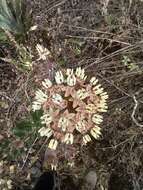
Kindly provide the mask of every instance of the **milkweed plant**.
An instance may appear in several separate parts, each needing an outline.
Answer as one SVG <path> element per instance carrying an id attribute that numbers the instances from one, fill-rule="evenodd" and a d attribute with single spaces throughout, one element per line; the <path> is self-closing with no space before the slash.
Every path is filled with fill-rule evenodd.
<path id="1" fill-rule="evenodd" d="M 103 112 L 107 112 L 108 107 L 107 104 L 108 95 L 103 88 L 96 77 L 89 78 L 85 73 L 85 70 L 79 67 L 75 70 L 71 69 L 63 70 L 65 71 L 60 70 L 55 73 L 54 81 L 52 81 L 48 78 L 44 79 L 41 84 L 41 88 L 36 91 L 34 100 L 32 106 L 33 111 L 39 110 L 43 110 L 43 114 L 41 118 L 41 122 L 44 126 L 38 130 L 41 137 L 46 136 L 49 141 L 48 144 L 48 148 L 51 151 L 57 151 L 61 146 L 65 146 L 72 147 L 79 145 L 87 145 L 93 138 L 98 139 L 101 134 L 101 130 L 100 125 L 103 120 Z M 71 159 L 67 157 L 67 159 Z"/>

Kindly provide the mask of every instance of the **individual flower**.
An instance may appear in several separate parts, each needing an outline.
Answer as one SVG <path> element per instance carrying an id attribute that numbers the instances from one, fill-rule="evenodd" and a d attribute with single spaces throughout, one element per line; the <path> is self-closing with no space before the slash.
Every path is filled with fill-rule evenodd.
<path id="1" fill-rule="evenodd" d="M 96 139 L 101 135 L 101 128 L 95 125 L 91 130 L 90 132 L 92 136 Z"/>
<path id="2" fill-rule="evenodd" d="M 84 80 L 86 80 L 87 76 L 85 76 L 85 70 L 83 69 L 80 68 L 82 67 L 79 67 L 77 68 L 75 73 L 78 78 Z"/>
<path id="3" fill-rule="evenodd" d="M 1 177 L 0 182 L 0 189 L 2 190 L 6 190 L 4 189 L 8 190 L 13 189 L 13 187 L 11 179 L 2 179 Z"/>
<path id="4" fill-rule="evenodd" d="M 72 133 L 66 133 L 64 139 L 63 143 L 64 142 L 67 144 L 73 144 L 73 139 L 74 137 Z"/>
<path id="5" fill-rule="evenodd" d="M 64 78 L 62 73 L 63 72 L 59 71 L 57 73 L 56 71 L 55 80 L 57 84 L 62 84 L 64 82 Z"/>
<path id="6" fill-rule="evenodd" d="M 68 76 L 67 79 L 67 85 L 72 86 L 74 86 L 76 83 L 76 78 L 74 74 L 72 74 Z"/>
<path id="7" fill-rule="evenodd" d="M 46 80 L 42 81 L 42 85 L 46 88 L 50 88 L 52 86 L 52 82 L 48 79 L 44 79 Z"/>
<path id="8" fill-rule="evenodd" d="M 58 141 L 54 139 L 51 139 L 48 146 L 50 149 L 56 150 L 58 143 Z"/>
<path id="9" fill-rule="evenodd" d="M 60 105 L 63 101 L 63 99 L 61 95 L 59 94 L 53 94 L 52 99 L 52 101 L 56 104 Z"/>
<path id="10" fill-rule="evenodd" d="M 75 127 L 77 131 L 79 131 L 81 133 L 85 131 L 86 129 L 87 122 L 85 120 L 82 120 L 78 121 Z"/>
<path id="11" fill-rule="evenodd" d="M 41 118 L 42 121 L 40 122 L 43 124 L 49 125 L 52 121 L 52 116 L 48 113 L 46 114 L 44 114 Z"/>
<path id="12" fill-rule="evenodd" d="M 37 51 L 39 56 L 38 60 L 46 60 L 49 55 L 50 55 L 50 51 L 46 48 L 39 44 L 36 45 L 36 49 Z"/>
<path id="13" fill-rule="evenodd" d="M 42 127 L 42 129 L 41 127 L 39 131 L 38 131 L 40 134 L 40 136 L 44 136 L 48 137 L 48 138 L 52 136 L 52 130 L 49 128 Z"/>
<path id="14" fill-rule="evenodd" d="M 35 94 L 36 94 L 35 97 L 35 101 L 33 103 L 32 107 L 33 111 L 35 111 L 41 109 L 42 104 L 46 101 L 47 101 L 47 97 L 48 97 L 43 91 L 39 89 L 40 90 L 37 90 Z"/>
<path id="15" fill-rule="evenodd" d="M 58 127 L 62 129 L 60 130 L 64 131 L 62 132 L 66 131 L 67 127 L 68 127 L 68 123 L 69 123 L 68 119 L 64 117 L 61 117 L 58 122 Z"/>
<path id="16" fill-rule="evenodd" d="M 90 135 L 87 134 L 83 136 L 83 143 L 86 145 L 89 141 L 90 143 L 91 139 Z"/>
<path id="17" fill-rule="evenodd" d="M 77 93 L 77 98 L 81 100 L 82 100 L 89 96 L 89 93 L 85 90 L 87 89 L 82 88 L 84 89 L 81 89 L 77 90 L 76 95 Z"/>
<path id="18" fill-rule="evenodd" d="M 65 146 L 70 146 L 74 147 L 77 143 L 85 145 L 90 142 L 93 138 L 98 139 L 101 134 L 101 130 L 100 126 L 103 121 L 103 117 L 102 112 L 106 112 L 108 108 L 107 103 L 108 95 L 96 77 L 91 78 L 85 74 L 85 70 L 79 67 L 75 71 L 72 69 L 68 69 L 65 71 L 57 71 L 55 75 L 55 81 L 50 81 L 49 79 L 45 79 L 42 83 L 42 89 L 37 90 L 35 94 L 35 99 L 32 106 L 33 111 L 43 109 L 43 114 L 41 118 L 41 122 L 44 126 L 38 131 L 41 137 L 46 136 L 49 140 L 48 148 L 52 150 L 58 150 L 58 147 Z"/>

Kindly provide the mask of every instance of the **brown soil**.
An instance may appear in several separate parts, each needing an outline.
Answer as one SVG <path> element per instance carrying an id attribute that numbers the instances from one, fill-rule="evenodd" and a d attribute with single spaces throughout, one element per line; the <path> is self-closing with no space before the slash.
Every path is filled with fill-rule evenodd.
<path id="1" fill-rule="evenodd" d="M 11 140 L 14 146 L 18 145 L 23 147 L 21 140 L 17 141 L 10 131 L 15 125 L 16 121 L 26 116 L 29 112 L 28 106 L 29 102 L 28 98 L 33 98 L 33 90 L 31 86 L 35 80 L 34 76 L 39 77 L 38 81 L 42 79 L 48 72 L 49 67 L 58 68 L 62 68 L 82 66 L 86 69 L 86 73 L 90 76 L 97 76 L 109 95 L 109 111 L 105 114 L 104 121 L 102 125 L 103 136 L 97 141 L 96 140 L 88 146 L 80 151 L 75 163 L 75 167 L 71 170 L 64 171 L 61 166 L 60 175 L 62 183 L 62 190 L 71 189 L 67 187 L 74 185 L 80 189 L 86 190 L 83 185 L 84 176 L 93 168 L 97 174 L 97 183 L 95 189 L 99 190 L 103 189 L 108 190 L 139 190 L 143 189 L 143 119 L 143 61 L 143 44 L 142 40 L 143 16 L 143 1 L 114 1 L 110 0 L 108 6 L 104 5 L 106 1 L 102 0 L 94 1 L 96 0 L 67 0 L 63 1 L 49 0 L 36 0 L 29 3 L 33 11 L 33 24 L 38 25 L 38 29 L 30 34 L 25 44 L 27 44 L 34 49 L 35 44 L 40 42 L 51 51 L 53 58 L 45 62 L 46 64 L 39 62 L 34 63 L 34 70 L 27 74 L 23 73 L 9 63 L 2 61 L 0 63 L 0 69 L 2 82 L 0 95 L 2 98 L 1 119 L 2 123 L 2 131 L 0 140 L 9 137 L 8 131 L 11 136 Z M 24 176 L 27 176 L 33 166 L 41 170 L 41 162 L 45 149 L 43 148 L 40 155 L 37 153 L 43 143 L 40 139 L 34 147 L 35 152 L 30 153 L 30 158 L 34 160 L 37 156 L 39 161 L 33 162 L 29 158 L 21 172 L 18 168 L 16 174 L 18 177 L 12 176 L 13 179 L 17 178 L 15 182 L 15 186 L 20 186 L 20 182 L 30 187 L 31 181 L 27 182 Z M 20 163 L 20 158 L 25 157 L 29 149 L 30 145 L 26 144 L 28 136 L 24 142 L 27 148 L 17 160 L 10 159 L 8 161 L 9 165 Z M 1 159 L 7 160 L 4 152 Z M 130 58 L 127 63 L 125 57 Z M 11 48 L 5 47 L 10 52 Z M 2 56 L 6 55 L 2 51 Z M 10 151 L 15 150 L 11 147 Z"/>

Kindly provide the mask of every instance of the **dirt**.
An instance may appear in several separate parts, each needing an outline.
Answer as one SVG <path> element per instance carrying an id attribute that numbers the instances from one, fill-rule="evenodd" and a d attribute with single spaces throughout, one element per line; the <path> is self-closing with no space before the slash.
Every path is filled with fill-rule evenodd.
<path id="1" fill-rule="evenodd" d="M 87 189 L 83 182 L 88 172 L 93 169 L 97 174 L 97 181 L 95 189 L 115 190 L 139 190 L 143 189 L 143 129 L 143 110 L 142 106 L 143 102 L 143 55 L 142 31 L 143 23 L 142 16 L 143 1 L 110 1 L 106 7 L 108 1 L 98 0 L 99 1 L 91 0 L 72 0 L 58 1 L 42 0 L 38 1 L 34 0 L 29 4 L 33 11 L 33 25 L 37 25 L 38 29 L 29 34 L 25 43 L 33 49 L 37 43 L 41 43 L 51 51 L 52 58 L 42 62 L 34 61 L 34 70 L 29 74 L 19 72 L 15 66 L 5 61 L 0 61 L 0 69 L 2 82 L 0 95 L 2 98 L 2 108 L 1 112 L 2 130 L 0 141 L 9 136 L 5 128 L 12 129 L 21 118 L 27 117 L 29 110 L 29 96 L 31 101 L 34 92 L 31 88 L 31 84 L 36 81 L 34 77 L 36 76 L 37 81 L 35 85 L 47 75 L 49 74 L 49 68 L 53 67 L 54 71 L 58 68 L 75 68 L 80 65 L 86 69 L 86 73 L 90 76 L 97 76 L 109 95 L 109 110 L 105 115 L 102 127 L 103 136 L 98 140 L 95 140 L 88 146 L 82 149 L 77 156 L 74 169 L 64 171 L 61 166 L 59 173 L 63 190 L 68 189 L 73 185 L 79 189 Z M 28 151 L 32 144 L 27 139 L 31 135 L 24 137 L 24 146 L 20 140 L 19 144 L 21 155 L 8 161 L 9 165 L 14 162 L 14 165 L 18 165 L 15 175 L 10 176 L 13 180 L 18 179 L 14 182 L 16 187 L 22 189 L 20 182 L 25 188 L 31 186 L 31 178 L 29 180 L 27 175 L 33 171 L 33 167 L 37 167 L 40 174 L 43 171 L 42 164 L 46 144 L 38 155 L 38 152 L 44 142 L 40 140 L 34 145 L 22 172 L 19 168 L 23 165 L 22 159 L 26 157 Z M 9 150 L 13 151 L 17 143 L 14 135 L 10 133 L 10 138 L 14 147 Z M 3 150 L 2 155 L 2 159 L 6 161 L 7 157 Z M 11 52 L 11 48 L 3 47 Z M 126 61 L 125 55 L 130 60 Z M 23 83 L 26 87 L 20 87 Z M 5 53 L 0 53 L 4 57 Z M 25 88 L 27 93 L 25 97 Z M 35 180 L 35 175 L 32 179 Z"/>

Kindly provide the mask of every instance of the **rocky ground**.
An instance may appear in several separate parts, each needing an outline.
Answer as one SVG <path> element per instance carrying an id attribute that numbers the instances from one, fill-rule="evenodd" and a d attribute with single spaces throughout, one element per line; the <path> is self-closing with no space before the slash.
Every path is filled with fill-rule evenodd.
<path id="1" fill-rule="evenodd" d="M 65 168 L 63 164 L 57 172 L 58 173 L 62 190 L 77 189 L 89 190 L 87 188 L 101 190 L 139 190 L 143 189 L 143 109 L 143 43 L 142 39 L 143 35 L 143 2 L 138 0 L 131 1 L 93 0 L 39 0 L 41 1 L 34 0 L 27 3 L 32 12 L 32 24 L 37 26 L 36 30 L 30 32 L 22 42 L 24 46 L 29 48 L 33 55 L 32 62 L 33 66 L 31 70 L 22 70 L 17 64 L 11 64 L 11 58 L 16 59 L 15 48 L 13 44 L 0 42 L 0 78 L 1 82 L 0 91 L 1 128 L 0 139 L 0 152 L 1 156 L 0 167 L 0 175 L 2 179 L 8 180 L 12 180 L 13 189 L 30 189 L 42 172 L 49 168 L 42 165 L 47 144 L 43 139 L 37 137 L 36 128 L 39 124 L 39 115 L 30 112 L 35 87 L 46 75 L 50 75 L 49 70 L 53 69 L 53 73 L 58 68 L 62 68 L 82 66 L 86 71 L 89 76 L 97 76 L 109 95 L 109 110 L 105 115 L 102 130 L 103 134 L 101 138 L 93 142 L 86 147 L 81 149 L 78 154 L 76 159 L 75 166 L 71 169 Z M 38 42 L 48 49 L 51 53 L 50 57 L 44 61 L 38 61 L 37 54 L 35 47 Z"/>

